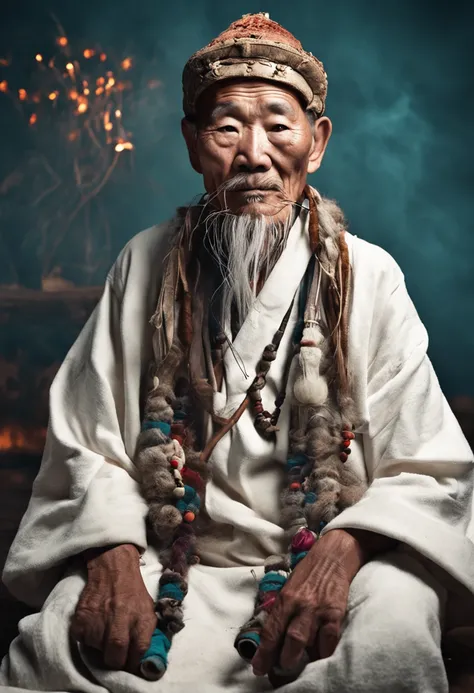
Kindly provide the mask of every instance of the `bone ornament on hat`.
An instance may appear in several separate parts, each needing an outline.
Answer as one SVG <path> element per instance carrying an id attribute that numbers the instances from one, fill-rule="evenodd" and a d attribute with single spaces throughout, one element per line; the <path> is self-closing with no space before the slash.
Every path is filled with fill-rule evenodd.
<path id="1" fill-rule="evenodd" d="M 196 115 L 196 106 L 199 96 L 209 87 L 219 81 L 234 78 L 249 78 L 270 80 L 292 88 L 302 98 L 305 108 L 312 111 L 319 117 L 324 112 L 327 89 L 327 77 L 322 63 L 309 52 L 304 51 L 301 43 L 288 31 L 276 22 L 270 19 L 268 13 L 245 14 L 241 19 L 234 22 L 223 32 L 206 46 L 192 55 L 186 64 L 183 73 L 183 108 L 187 117 L 191 119 Z"/>

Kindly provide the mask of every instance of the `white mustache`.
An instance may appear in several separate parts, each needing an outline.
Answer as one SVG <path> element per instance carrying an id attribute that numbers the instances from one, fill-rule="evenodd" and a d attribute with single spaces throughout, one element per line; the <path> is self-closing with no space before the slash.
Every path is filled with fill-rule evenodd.
<path id="1" fill-rule="evenodd" d="M 268 176 L 260 178 L 253 178 L 246 174 L 238 174 L 224 183 L 220 187 L 220 191 L 224 192 L 239 191 L 268 190 L 273 190 L 283 193 L 284 191 L 280 182 L 273 177 Z"/>

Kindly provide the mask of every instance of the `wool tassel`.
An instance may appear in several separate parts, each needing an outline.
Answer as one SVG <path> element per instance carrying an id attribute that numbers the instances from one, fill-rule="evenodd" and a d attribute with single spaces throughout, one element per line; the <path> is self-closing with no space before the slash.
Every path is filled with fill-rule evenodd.
<path id="1" fill-rule="evenodd" d="M 322 357 L 322 352 L 321 347 L 324 341 L 324 337 L 318 325 L 312 325 L 304 328 L 299 357 L 299 365 L 300 373 L 295 380 L 293 388 L 293 396 L 299 406 L 320 406 L 326 401 L 328 394 L 328 387 L 325 379 L 320 373 L 320 365 Z"/>

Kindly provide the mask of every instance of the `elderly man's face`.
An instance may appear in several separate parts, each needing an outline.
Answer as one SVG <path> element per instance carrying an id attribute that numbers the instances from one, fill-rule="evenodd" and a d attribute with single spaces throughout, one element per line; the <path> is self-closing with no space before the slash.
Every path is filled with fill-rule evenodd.
<path id="1" fill-rule="evenodd" d="M 199 101 L 197 125 L 183 119 L 183 130 L 193 167 L 203 175 L 205 188 L 209 194 L 217 193 L 215 204 L 236 214 L 265 215 L 281 221 L 286 220 L 292 204 L 301 198 L 307 175 L 319 168 L 331 131 L 331 124 L 328 118 L 321 118 L 311 124 L 297 97 L 291 90 L 263 80 L 242 79 L 219 83 L 205 92 Z M 225 183 L 234 179 L 238 189 L 226 189 Z"/>

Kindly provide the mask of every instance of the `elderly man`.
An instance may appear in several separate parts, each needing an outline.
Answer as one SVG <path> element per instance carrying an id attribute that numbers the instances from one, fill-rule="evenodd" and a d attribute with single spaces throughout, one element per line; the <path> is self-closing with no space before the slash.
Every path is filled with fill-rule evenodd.
<path id="1" fill-rule="evenodd" d="M 474 551 L 470 541 L 473 456 L 444 398 L 426 354 L 427 335 L 408 296 L 400 269 L 386 252 L 347 233 L 340 208 L 307 185 L 306 177 L 319 168 L 331 133 L 331 121 L 324 115 L 326 76 L 322 66 L 291 34 L 263 14 L 246 15 L 188 61 L 183 76 L 185 117 L 182 126 L 193 168 L 202 175 L 206 194 L 168 224 L 141 233 L 129 242 L 108 276 L 101 301 L 64 362 L 51 389 L 50 427 L 43 462 L 24 518 L 6 564 L 4 580 L 14 595 L 42 610 L 20 621 L 19 633 L 2 665 L 0 682 L 25 689 L 97 692 L 202 691 L 258 692 L 279 685 L 284 692 L 444 693 L 449 690 L 441 652 L 442 633 L 456 625 L 451 613 L 455 601 L 468 608 L 474 589 Z"/>

